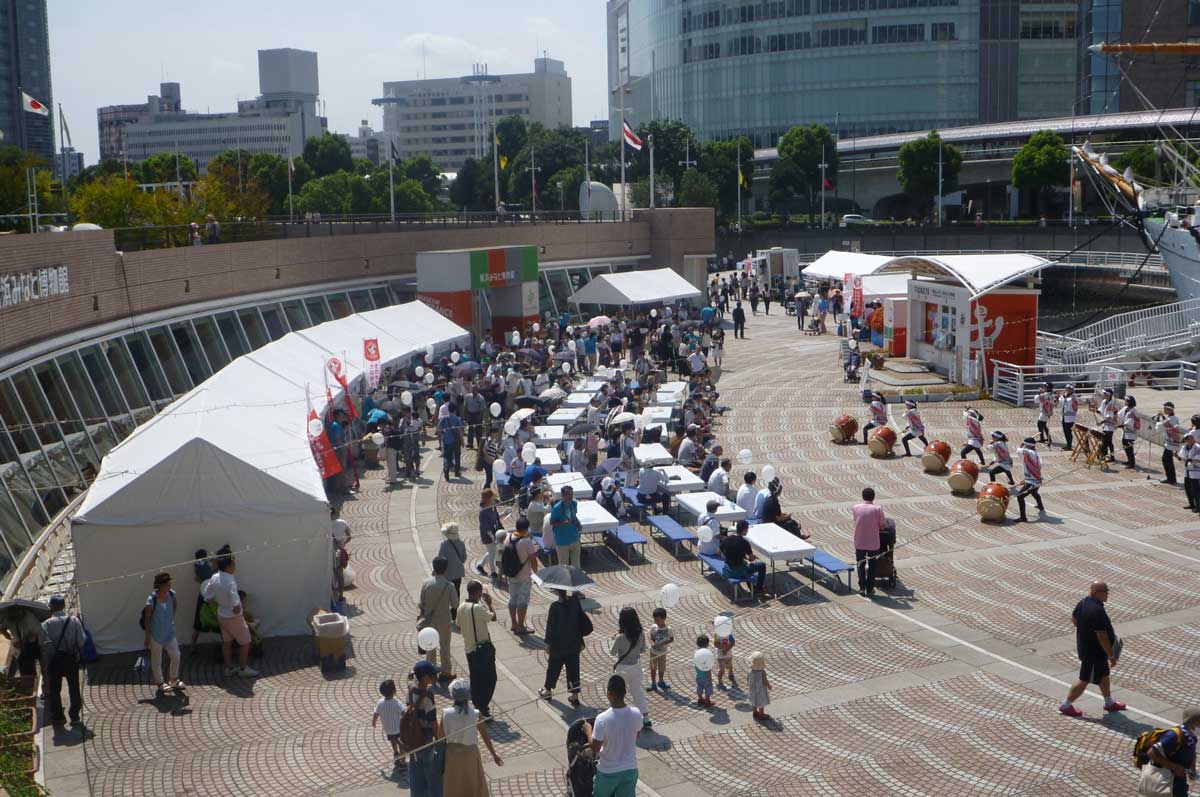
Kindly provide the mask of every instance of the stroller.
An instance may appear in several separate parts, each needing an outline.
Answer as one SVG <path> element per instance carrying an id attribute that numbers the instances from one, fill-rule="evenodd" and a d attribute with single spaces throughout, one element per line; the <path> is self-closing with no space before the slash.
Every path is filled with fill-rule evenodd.
<path id="1" fill-rule="evenodd" d="M 569 765 L 566 774 L 570 797 L 591 797 L 593 793 L 593 781 L 596 770 L 596 762 L 582 727 L 587 720 L 580 718 L 571 723 L 567 731 L 566 744 Z"/>
<path id="2" fill-rule="evenodd" d="M 844 363 L 844 382 L 853 383 L 859 381 L 859 371 L 862 365 L 862 355 L 856 347 L 849 350 Z"/>

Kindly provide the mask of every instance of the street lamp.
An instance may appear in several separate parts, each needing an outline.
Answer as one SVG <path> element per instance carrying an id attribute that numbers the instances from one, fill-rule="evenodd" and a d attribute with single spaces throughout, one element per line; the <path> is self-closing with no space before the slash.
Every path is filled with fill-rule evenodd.
<path id="1" fill-rule="evenodd" d="M 558 191 L 560 195 L 560 214 L 565 212 L 565 196 L 563 192 L 564 190 L 564 182 L 560 180 L 556 184 Z"/>

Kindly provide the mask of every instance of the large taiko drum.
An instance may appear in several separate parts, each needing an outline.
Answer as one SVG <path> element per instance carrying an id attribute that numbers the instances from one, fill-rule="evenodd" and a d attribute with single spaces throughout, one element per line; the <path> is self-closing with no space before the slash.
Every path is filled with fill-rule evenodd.
<path id="1" fill-rule="evenodd" d="M 922 466 L 926 472 L 936 474 L 940 473 L 945 469 L 952 452 L 950 445 L 942 440 L 934 440 L 926 446 L 921 458 Z"/>
<path id="2" fill-rule="evenodd" d="M 955 463 L 950 469 L 950 474 L 948 479 L 952 492 L 965 494 L 972 491 L 979 476 L 979 466 L 973 461 L 962 459 Z"/>
<path id="3" fill-rule="evenodd" d="M 977 509 L 982 519 L 994 521 L 1004 518 L 1008 506 L 1010 493 L 1007 487 L 999 483 L 993 482 L 983 486 L 977 500 Z"/>
<path id="4" fill-rule="evenodd" d="M 871 432 L 868 444 L 870 455 L 877 458 L 883 458 L 890 455 L 897 441 L 896 432 L 890 427 L 884 426 L 874 428 Z"/>
<path id="5" fill-rule="evenodd" d="M 830 428 L 831 439 L 835 442 L 842 443 L 853 441 L 855 439 L 858 429 L 858 424 L 855 418 L 848 415 L 843 415 L 834 421 Z"/>

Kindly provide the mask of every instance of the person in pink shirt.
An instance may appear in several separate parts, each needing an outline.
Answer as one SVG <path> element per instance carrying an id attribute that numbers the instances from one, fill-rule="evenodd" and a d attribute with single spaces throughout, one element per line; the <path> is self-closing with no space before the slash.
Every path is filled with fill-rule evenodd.
<path id="1" fill-rule="evenodd" d="M 873 488 L 867 487 L 862 490 L 863 502 L 853 507 L 854 529 L 854 540 L 859 582 L 859 595 L 874 596 L 874 589 L 876 562 L 875 556 L 879 553 L 881 547 L 880 532 L 884 526 L 885 516 L 882 508 L 874 504 L 875 492 Z"/>

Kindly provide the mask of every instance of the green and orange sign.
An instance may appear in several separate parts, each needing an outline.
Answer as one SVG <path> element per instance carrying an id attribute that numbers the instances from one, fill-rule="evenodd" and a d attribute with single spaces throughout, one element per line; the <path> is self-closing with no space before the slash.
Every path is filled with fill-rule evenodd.
<path id="1" fill-rule="evenodd" d="M 470 289 L 476 290 L 514 286 L 529 282 L 536 282 L 538 278 L 538 266 L 537 249 L 533 246 L 522 246 L 470 251 Z"/>

